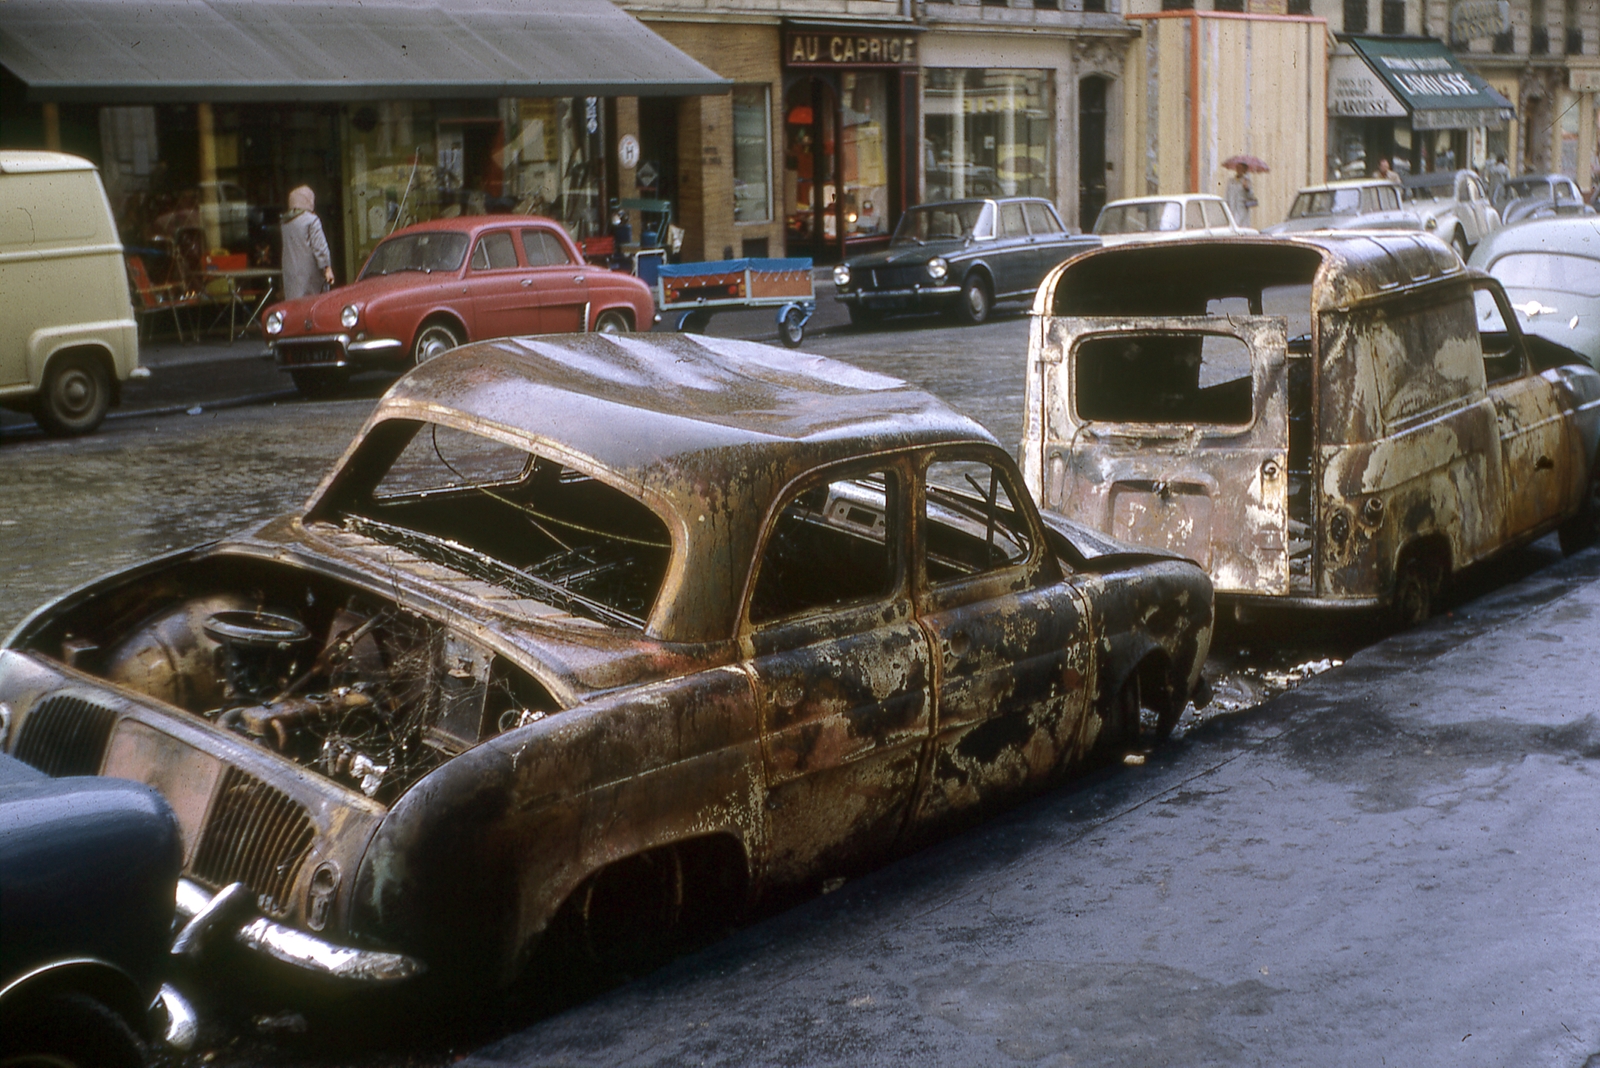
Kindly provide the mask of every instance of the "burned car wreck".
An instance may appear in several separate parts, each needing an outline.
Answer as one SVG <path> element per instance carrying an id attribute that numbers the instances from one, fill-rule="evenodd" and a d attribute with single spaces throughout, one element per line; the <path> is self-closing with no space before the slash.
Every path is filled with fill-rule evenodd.
<path id="1" fill-rule="evenodd" d="M 549 944 L 601 960 L 732 917 L 764 896 L 861 870 L 1167 731 L 1198 687 L 1211 633 L 1211 586 L 1201 569 L 1170 554 L 1128 546 L 1034 509 L 1012 458 L 978 425 L 900 381 L 764 346 L 710 338 L 585 336 L 505 339 L 458 348 L 413 370 L 389 392 L 304 510 L 215 544 L 161 558 L 70 593 L 21 624 L 0 653 L 0 687 L 13 755 L 53 774 L 114 774 L 154 785 L 175 810 L 184 835 L 180 908 L 248 949 L 305 971 L 376 984 L 449 977 L 459 989 L 508 985 Z"/>
<path id="2" fill-rule="evenodd" d="M 1402 624 L 1426 619 L 1451 575 L 1508 548 L 1558 530 L 1567 551 L 1594 541 L 1600 510 L 1600 376 L 1576 353 L 1520 331 L 1504 290 L 1430 235 L 1329 233 L 1280 239 L 1202 240 L 1092 252 L 1059 269 L 1041 288 L 1030 347 L 1022 469 L 1038 499 L 1116 537 L 1179 552 L 1207 567 L 1219 596 L 1238 606 L 1275 604 L 1323 608 L 1392 608 Z"/>

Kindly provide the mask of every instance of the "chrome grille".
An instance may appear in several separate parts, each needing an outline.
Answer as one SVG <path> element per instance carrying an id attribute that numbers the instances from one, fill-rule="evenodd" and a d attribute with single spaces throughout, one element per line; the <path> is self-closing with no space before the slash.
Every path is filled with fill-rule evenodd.
<path id="1" fill-rule="evenodd" d="M 880 289 L 904 289 L 919 285 L 928 285 L 932 284 L 926 273 L 926 268 L 921 265 L 906 267 L 886 267 L 874 268 L 870 270 L 871 288 Z"/>
<path id="2" fill-rule="evenodd" d="M 315 836 L 308 812 L 281 792 L 232 766 L 227 768 L 209 813 L 192 866 L 192 875 L 215 890 L 239 880 L 256 893 L 263 911 L 280 914 L 287 909 L 289 890 Z"/>
<path id="3" fill-rule="evenodd" d="M 116 716 L 113 710 L 74 696 L 58 694 L 46 698 L 33 708 L 24 722 L 13 752 L 14 756 L 53 777 L 97 774 L 100 768 Z"/>

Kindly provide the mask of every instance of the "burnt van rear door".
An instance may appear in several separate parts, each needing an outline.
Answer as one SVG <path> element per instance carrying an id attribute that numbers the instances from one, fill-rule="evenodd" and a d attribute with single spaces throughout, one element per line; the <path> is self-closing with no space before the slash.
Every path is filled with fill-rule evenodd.
<path id="1" fill-rule="evenodd" d="M 1024 442 L 1024 456 L 1038 467 L 1028 472 L 1042 504 L 1125 540 L 1178 552 L 1205 566 L 1220 594 L 1283 595 L 1290 593 L 1288 510 L 1289 461 L 1285 318 L 1237 314 L 1196 317 L 1056 318 L 1045 320 L 1037 368 L 1042 448 Z"/>

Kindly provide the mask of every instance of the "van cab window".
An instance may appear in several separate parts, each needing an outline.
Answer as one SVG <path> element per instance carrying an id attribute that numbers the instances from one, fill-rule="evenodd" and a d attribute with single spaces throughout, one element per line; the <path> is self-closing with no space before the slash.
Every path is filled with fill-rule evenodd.
<path id="1" fill-rule="evenodd" d="M 1504 313 L 1492 292 L 1484 288 L 1474 292 L 1476 322 L 1482 350 L 1486 379 L 1491 383 L 1516 377 L 1522 372 L 1521 357 L 1505 319 Z"/>

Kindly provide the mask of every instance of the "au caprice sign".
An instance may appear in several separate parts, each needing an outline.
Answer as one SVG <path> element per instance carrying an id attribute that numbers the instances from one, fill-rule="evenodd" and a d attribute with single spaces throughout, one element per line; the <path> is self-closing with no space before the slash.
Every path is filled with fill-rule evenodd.
<path id="1" fill-rule="evenodd" d="M 789 29 L 785 37 L 784 56 L 785 64 L 790 67 L 843 66 L 913 66 L 917 65 L 916 37 L 908 34 L 854 30 L 839 30 Z"/>

